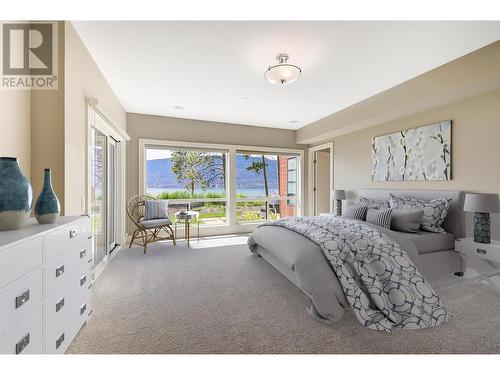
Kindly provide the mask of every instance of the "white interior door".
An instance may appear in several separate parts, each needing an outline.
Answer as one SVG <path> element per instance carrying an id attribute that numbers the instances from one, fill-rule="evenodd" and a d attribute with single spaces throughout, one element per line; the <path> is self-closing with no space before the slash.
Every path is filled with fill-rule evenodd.
<path id="1" fill-rule="evenodd" d="M 325 212 L 332 212 L 333 208 L 332 200 L 333 180 L 333 142 L 309 148 L 309 214 L 315 216 Z"/>

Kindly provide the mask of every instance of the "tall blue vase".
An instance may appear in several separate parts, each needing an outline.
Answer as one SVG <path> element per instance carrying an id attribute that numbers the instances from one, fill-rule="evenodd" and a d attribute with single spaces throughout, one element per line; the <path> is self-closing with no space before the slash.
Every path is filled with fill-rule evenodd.
<path id="1" fill-rule="evenodd" d="M 33 196 L 32 188 L 29 181 L 23 174 L 20 168 L 17 158 L 13 157 L 0 157 L 0 230 L 2 231 L 19 229 L 25 224 L 26 220 L 29 216 L 31 211 Z"/>
<path id="2" fill-rule="evenodd" d="M 53 190 L 52 186 L 51 177 L 51 169 L 44 169 L 44 183 L 42 191 L 39 196 L 36 203 L 35 208 L 35 217 L 39 224 L 50 224 L 55 222 L 59 216 L 60 212 L 60 204 L 56 195 Z"/>

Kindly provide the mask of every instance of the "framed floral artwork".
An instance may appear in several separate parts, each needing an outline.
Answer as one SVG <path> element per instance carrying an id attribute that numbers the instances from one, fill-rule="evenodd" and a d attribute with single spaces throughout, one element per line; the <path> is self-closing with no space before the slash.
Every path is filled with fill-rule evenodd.
<path id="1" fill-rule="evenodd" d="M 451 180 L 452 155 L 451 150 L 451 120 L 433 124 L 372 138 L 372 181 L 400 181 L 423 180 Z"/>

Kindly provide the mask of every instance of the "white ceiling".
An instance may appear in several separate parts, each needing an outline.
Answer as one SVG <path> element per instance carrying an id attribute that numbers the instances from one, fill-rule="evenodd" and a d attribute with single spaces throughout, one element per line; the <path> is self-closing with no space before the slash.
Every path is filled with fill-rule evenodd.
<path id="1" fill-rule="evenodd" d="M 500 39 L 500 22 L 161 22 L 103 21 L 85 22 L 73 22 L 93 57 L 127 112 L 140 113 L 279 128 L 297 129 L 338 111 L 479 48 Z M 302 67 L 302 75 L 298 81 L 288 86 L 274 86 L 265 81 L 264 72 L 280 51 L 290 54 L 290 63 Z"/>

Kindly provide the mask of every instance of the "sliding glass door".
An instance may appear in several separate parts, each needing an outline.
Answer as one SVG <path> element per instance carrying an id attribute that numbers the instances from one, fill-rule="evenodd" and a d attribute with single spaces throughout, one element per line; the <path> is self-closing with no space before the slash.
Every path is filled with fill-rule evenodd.
<path id="1" fill-rule="evenodd" d="M 117 142 L 111 137 L 106 135 L 96 128 L 92 127 L 91 130 L 91 200 L 91 216 L 94 242 L 93 245 L 93 254 L 94 266 L 98 265 L 104 258 L 114 250 L 117 245 L 117 210 L 118 204 L 116 191 L 118 182 L 117 177 Z"/>
<path id="2" fill-rule="evenodd" d="M 107 231 L 106 233 L 108 219 L 107 214 L 108 210 L 107 205 L 108 188 L 107 187 L 107 139 L 105 135 L 95 128 L 91 128 L 92 140 L 92 164 L 91 209 L 91 214 L 93 233 L 94 244 L 93 249 L 93 255 L 94 265 L 98 264 L 107 254 Z"/>

